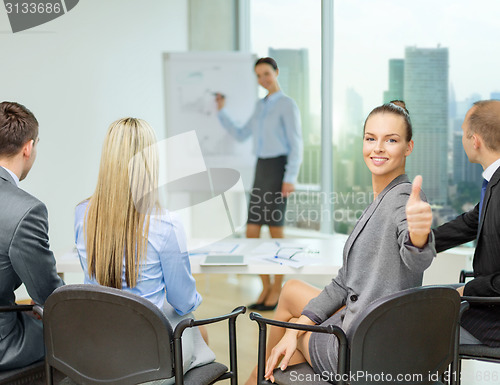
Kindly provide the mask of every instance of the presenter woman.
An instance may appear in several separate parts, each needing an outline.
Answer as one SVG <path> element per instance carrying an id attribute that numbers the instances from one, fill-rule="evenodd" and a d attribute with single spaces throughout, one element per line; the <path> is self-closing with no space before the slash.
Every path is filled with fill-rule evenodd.
<path id="1" fill-rule="evenodd" d="M 182 225 L 174 214 L 160 208 L 157 197 L 158 185 L 158 157 L 154 131 L 144 120 L 132 118 L 125 118 L 116 121 L 110 125 L 103 146 L 96 190 L 91 197 L 77 206 L 75 213 L 75 226 L 76 246 L 84 274 L 84 283 L 112 287 L 133 293 L 149 300 L 162 310 L 174 327 L 183 318 L 192 316 L 192 312 L 200 305 L 202 299 L 196 288 L 196 284 L 191 272 L 184 231 Z M 186 329 L 187 334 L 183 336 L 184 373 L 191 368 L 214 360 L 215 356 L 205 343 L 198 328 Z"/>
<path id="2" fill-rule="evenodd" d="M 401 101 L 376 107 L 369 115 L 364 126 L 363 158 L 371 173 L 374 200 L 364 211 L 346 242 L 343 253 L 343 265 L 331 283 L 321 290 L 297 280 L 289 280 L 283 288 L 275 314 L 275 319 L 303 324 L 337 325 L 347 333 L 360 312 L 377 299 L 399 291 L 421 285 L 424 271 L 431 263 L 436 254 L 433 236 L 431 232 L 432 214 L 429 204 L 421 200 L 420 191 L 422 178 L 417 175 L 412 186 L 405 172 L 406 159 L 413 151 L 412 130 L 409 115 Z M 338 342 L 335 336 L 309 332 L 305 333 L 295 330 L 272 327 L 269 334 L 267 350 L 268 358 L 264 376 L 274 382 L 273 371 L 281 358 L 280 368 L 284 369 L 289 365 L 307 361 L 318 374 L 334 378 L 337 369 L 338 355 Z M 257 370 L 255 369 L 246 384 L 256 385 Z"/>
<path id="3" fill-rule="evenodd" d="M 282 92 L 278 80 L 279 70 L 276 61 L 269 57 L 258 59 L 254 68 L 257 77 L 258 83 L 268 91 L 267 96 L 258 101 L 253 114 L 247 123 L 241 127 L 236 126 L 229 116 L 225 106 L 225 99 L 223 95 L 217 93 L 216 98 L 219 119 L 223 127 L 238 140 L 242 141 L 253 135 L 253 142 L 254 152 L 258 159 L 256 167 L 254 183 L 250 198 L 247 227 L 246 234 L 247 238 L 259 238 L 262 225 L 268 225 L 271 238 L 283 238 L 283 231 L 287 198 L 294 190 L 302 159 L 303 147 L 300 120 L 300 113 L 294 101 Z M 281 290 L 283 275 L 275 275 L 272 283 L 270 275 L 261 275 L 263 288 L 255 304 L 250 305 L 249 309 L 264 310 L 273 310 L 276 306 Z"/>

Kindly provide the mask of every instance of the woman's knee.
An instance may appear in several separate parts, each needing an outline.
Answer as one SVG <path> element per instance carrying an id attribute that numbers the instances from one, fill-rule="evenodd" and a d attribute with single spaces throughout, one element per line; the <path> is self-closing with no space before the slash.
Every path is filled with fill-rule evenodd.
<path id="1" fill-rule="evenodd" d="M 282 289 L 281 295 L 284 296 L 296 296 L 304 286 L 305 284 L 304 282 L 296 279 L 290 279 L 292 280 L 287 280 L 283 286 Z"/>
<path id="2" fill-rule="evenodd" d="M 320 292 L 320 290 L 300 280 L 293 279 L 286 281 L 281 291 L 280 300 L 281 306 L 284 306 L 289 309 L 293 315 L 298 311 L 302 311 L 303 307 L 312 299 L 317 296 Z"/>
<path id="3" fill-rule="evenodd" d="M 309 301 L 309 293 L 311 286 L 300 280 L 292 279 L 287 281 L 286 281 L 282 289 L 280 297 L 280 301 L 284 301 L 294 303 L 300 303 L 304 301 L 304 300 Z"/>

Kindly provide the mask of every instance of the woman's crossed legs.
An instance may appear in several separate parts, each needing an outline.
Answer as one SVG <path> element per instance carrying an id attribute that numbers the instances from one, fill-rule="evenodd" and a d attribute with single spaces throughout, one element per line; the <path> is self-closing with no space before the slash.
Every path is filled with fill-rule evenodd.
<path id="1" fill-rule="evenodd" d="M 280 295 L 274 319 L 286 322 L 296 322 L 301 315 L 302 311 L 309 301 L 319 295 L 321 290 L 299 280 L 289 280 L 284 285 Z M 311 333 L 307 332 L 301 335 L 297 340 L 297 348 L 288 362 L 288 366 L 304 362 L 310 363 L 309 350 L 309 341 Z M 273 348 L 278 344 L 285 334 L 285 328 L 271 326 L 269 332 L 266 353 L 266 360 L 273 354 L 276 355 L 276 351 L 273 352 Z M 245 385 L 255 385 L 257 382 L 257 367 L 255 367 Z"/>

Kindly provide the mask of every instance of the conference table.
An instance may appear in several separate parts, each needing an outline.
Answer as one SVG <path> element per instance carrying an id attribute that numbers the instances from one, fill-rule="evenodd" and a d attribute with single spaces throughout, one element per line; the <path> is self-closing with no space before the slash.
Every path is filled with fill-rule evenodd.
<path id="1" fill-rule="evenodd" d="M 290 274 L 323 275 L 335 276 L 342 264 L 342 252 L 347 236 L 342 234 L 336 234 L 325 239 L 309 238 L 289 238 L 276 240 L 268 239 L 230 238 L 190 251 L 191 270 L 193 274 Z M 82 271 L 76 250 L 71 251 L 55 258 L 58 273 L 78 273 Z M 243 256 L 244 264 L 236 265 L 230 265 L 223 263 L 205 266 L 204 262 L 207 255 L 220 255 L 218 254 Z M 232 249 L 230 253 L 219 253 L 219 247 Z"/>
<path id="2" fill-rule="evenodd" d="M 244 256 L 244 265 L 226 265 L 222 264 L 204 265 L 206 254 L 193 252 L 190 257 L 192 273 L 196 273 L 261 274 L 288 274 L 321 275 L 336 276 L 342 264 L 342 252 L 347 236 L 340 234 L 336 234 L 326 239 L 306 238 L 264 239 L 235 238 L 230 240 L 239 246 L 233 253 Z M 213 247 L 217 249 L 217 243 Z"/>
<path id="3" fill-rule="evenodd" d="M 274 274 L 307 275 L 327 275 L 332 277 L 336 276 L 342 264 L 342 253 L 347 236 L 343 234 L 334 234 L 324 238 L 292 238 L 280 239 L 260 238 L 256 239 L 240 238 L 227 238 L 221 241 L 190 251 L 191 270 L 193 274 Z M 458 281 L 458 274 L 461 269 L 470 269 L 474 248 L 458 247 L 441 253 L 427 270 L 424 276 L 424 284 L 434 284 L 454 282 Z M 63 255 L 56 257 L 57 269 L 59 273 L 81 273 L 82 271 L 76 249 Z M 207 255 L 219 254 L 221 246 L 226 249 L 222 254 L 240 256 L 244 256 L 244 263 L 240 265 L 231 265 L 223 264 L 206 265 L 204 262 Z"/>

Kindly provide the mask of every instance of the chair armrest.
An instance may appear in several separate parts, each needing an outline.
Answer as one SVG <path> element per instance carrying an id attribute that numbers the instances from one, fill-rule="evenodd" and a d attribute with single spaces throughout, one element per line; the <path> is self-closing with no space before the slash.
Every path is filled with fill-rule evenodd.
<path id="1" fill-rule="evenodd" d="M 466 301 L 464 297 L 461 297 L 461 301 L 459 313 L 459 319 L 462 317 L 463 313 L 469 309 L 470 307 L 470 305 L 468 301 Z"/>
<path id="2" fill-rule="evenodd" d="M 18 312 L 29 311 L 33 310 L 33 305 L 11 305 L 7 306 L 0 306 L 0 313 L 3 312 Z"/>
<path id="3" fill-rule="evenodd" d="M 194 326 L 199 326 L 213 323 L 222 321 L 228 319 L 234 319 L 241 314 L 242 314 L 246 313 L 246 309 L 247 310 L 245 306 L 240 306 L 236 308 L 235 308 L 232 312 L 225 315 L 204 319 L 194 320 L 193 325 Z"/>
<path id="4" fill-rule="evenodd" d="M 247 311 L 245 306 L 241 306 L 236 308 L 230 313 L 223 315 L 205 319 L 196 320 L 192 318 L 188 318 L 181 321 L 176 327 L 174 331 L 174 339 L 181 337 L 185 329 L 189 327 L 199 326 L 213 323 L 218 322 L 229 319 L 235 319 L 238 315 L 243 314 Z"/>
<path id="5" fill-rule="evenodd" d="M 485 305 L 492 304 L 499 304 L 500 306 L 500 297 L 488 297 L 468 296 L 463 296 L 460 298 L 464 301 L 466 301 L 470 304 L 481 304 Z M 465 283 L 466 278 L 473 278 L 475 274 L 471 271 L 461 270 L 459 279 L 459 283 Z"/>
<path id="6" fill-rule="evenodd" d="M 229 336 L 230 375 L 237 379 L 237 357 L 236 334 L 236 319 L 240 314 L 244 314 L 246 311 L 246 306 L 239 306 L 231 312 L 227 314 L 205 319 L 196 320 L 189 318 L 182 320 L 176 327 L 173 334 L 174 356 L 174 364 L 176 383 L 183 384 L 182 349 L 181 338 L 184 331 L 187 328 L 209 324 L 226 320 L 228 320 Z"/>
<path id="7" fill-rule="evenodd" d="M 339 385 L 344 385 L 344 375 L 347 370 L 347 338 L 345 332 L 339 327 L 331 325 L 326 326 L 312 325 L 306 325 L 280 321 L 264 318 L 258 313 L 252 312 L 249 316 L 251 320 L 256 321 L 259 326 L 259 337 L 258 360 L 258 384 L 265 384 L 264 376 L 267 332 L 267 325 L 311 332 L 316 332 L 329 334 L 333 334 L 338 338 L 339 342 L 338 375 L 341 380 L 336 383 Z"/>
<path id="8" fill-rule="evenodd" d="M 465 283 L 466 278 L 472 278 L 474 277 L 474 273 L 471 271 L 461 270 L 459 278 L 459 283 Z"/>
<path id="9" fill-rule="evenodd" d="M 41 318 L 39 319 L 43 319 L 43 306 L 35 304 L 33 307 L 33 312 Z"/>
<path id="10" fill-rule="evenodd" d="M 487 305 L 496 304 L 500 305 L 500 297 L 488 297 L 468 296 L 463 296 L 460 298 L 464 301 L 466 301 L 470 304 L 480 304 Z"/>
<path id="11" fill-rule="evenodd" d="M 38 319 L 43 319 L 43 306 L 36 304 L 32 305 L 18 305 L 0 306 L 0 313 L 5 312 L 17 312 L 32 311 L 40 318 Z"/>

